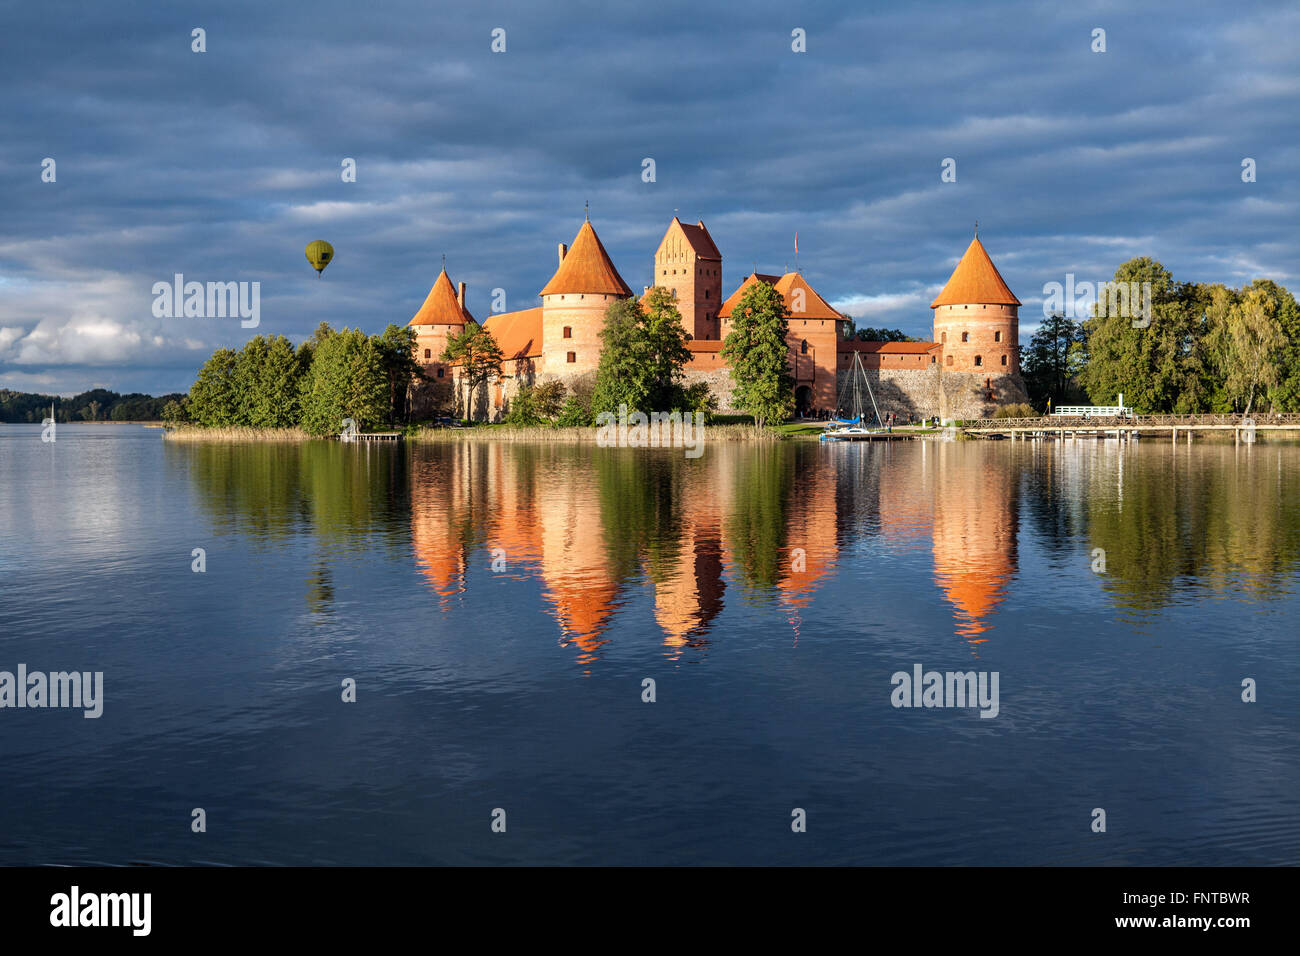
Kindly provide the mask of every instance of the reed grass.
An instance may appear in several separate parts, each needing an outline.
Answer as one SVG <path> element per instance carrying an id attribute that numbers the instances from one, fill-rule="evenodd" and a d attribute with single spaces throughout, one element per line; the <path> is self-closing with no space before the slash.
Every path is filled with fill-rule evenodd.
<path id="1" fill-rule="evenodd" d="M 407 441 L 435 443 L 481 441 L 565 443 L 570 444 L 597 443 L 602 430 L 596 427 L 569 427 L 559 428 L 544 426 L 527 427 L 501 425 L 461 428 L 443 428 L 423 427 L 407 435 Z M 784 436 L 772 428 L 760 430 L 755 424 L 705 425 L 699 437 L 704 442 L 782 441 Z"/>
<path id="2" fill-rule="evenodd" d="M 310 440 L 313 436 L 298 428 L 261 428 L 237 426 L 227 427 L 206 427 L 188 425 L 167 428 L 164 434 L 164 440 L 182 442 L 298 442 Z"/>

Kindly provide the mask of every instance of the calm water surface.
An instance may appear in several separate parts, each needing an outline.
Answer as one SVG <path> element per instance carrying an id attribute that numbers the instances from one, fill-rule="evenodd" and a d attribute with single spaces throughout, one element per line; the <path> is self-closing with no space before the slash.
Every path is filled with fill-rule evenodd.
<path id="1" fill-rule="evenodd" d="M 0 709 L 0 863 L 434 863 L 1293 864 L 1300 862 L 1300 654 L 1296 653 L 1300 561 L 1300 445 L 915 442 L 888 447 L 710 445 L 698 461 L 668 451 L 495 444 L 400 446 L 170 444 L 141 426 L 59 426 L 57 443 L 41 443 L 39 426 L 0 425 L 0 670 L 103 670 L 106 705 L 98 721 L 69 710 Z M 971 709 L 893 709 L 890 676 L 913 668 L 999 672 L 1001 712 L 992 720 Z M 1092 808 L 1106 808 L 1107 833 L 1090 832 Z M 1257 680 L 1259 703 L 1241 702 L 1243 678 Z M 790 832 L 794 807 L 807 810 L 808 833 Z M 190 832 L 192 808 L 206 809 L 207 833 Z M 507 810 L 507 833 L 490 832 L 493 808 Z M 357 703 L 340 701 L 343 679 L 357 681 Z M 642 703 L 642 679 L 656 680 L 657 702 Z M 206 573 L 191 571 L 193 548 L 206 549 Z"/>

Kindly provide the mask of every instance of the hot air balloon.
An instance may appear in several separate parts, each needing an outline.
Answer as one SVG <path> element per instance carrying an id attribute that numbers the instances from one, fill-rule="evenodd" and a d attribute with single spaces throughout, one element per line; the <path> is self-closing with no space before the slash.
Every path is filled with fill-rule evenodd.
<path id="1" fill-rule="evenodd" d="M 333 247 L 327 242 L 323 240 L 316 240 L 306 245 L 305 255 L 317 272 L 319 277 L 323 269 L 331 262 L 334 255 Z"/>

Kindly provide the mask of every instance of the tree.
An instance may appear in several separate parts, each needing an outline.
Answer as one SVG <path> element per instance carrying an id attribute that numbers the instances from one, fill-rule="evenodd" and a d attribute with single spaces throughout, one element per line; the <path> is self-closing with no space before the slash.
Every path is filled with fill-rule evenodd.
<path id="1" fill-rule="evenodd" d="M 173 426 L 183 424 L 189 421 L 188 410 L 188 399 L 178 400 L 168 400 L 162 411 L 162 420 L 166 423 Z"/>
<path id="2" fill-rule="evenodd" d="M 441 356 L 441 361 L 459 364 L 460 381 L 468 387 L 469 397 L 468 402 L 471 406 L 478 391 L 494 377 L 500 377 L 502 373 L 503 353 L 490 332 L 472 320 L 468 320 L 462 332 L 449 338 L 447 345 Z"/>
<path id="3" fill-rule="evenodd" d="M 583 405 L 580 399 L 575 396 L 571 396 L 565 400 L 554 423 L 555 427 L 586 427 L 593 425 L 593 417 L 589 409 Z"/>
<path id="4" fill-rule="evenodd" d="M 237 424 L 239 415 L 239 400 L 235 373 L 239 354 L 230 349 L 221 348 L 216 350 L 200 370 L 196 380 L 190 391 L 190 416 L 192 421 L 206 427 L 219 427 Z"/>
<path id="5" fill-rule="evenodd" d="M 1116 270 L 1114 282 L 1150 284 L 1151 312 L 1149 324 L 1137 317 L 1133 309 L 1109 311 L 1109 304 L 1099 294 L 1093 317 L 1084 322 L 1089 361 L 1080 378 L 1094 404 L 1112 404 L 1121 392 L 1127 403 L 1143 412 L 1198 412 L 1208 403 L 1213 383 L 1204 361 L 1202 337 L 1207 293 L 1195 283 L 1176 283 L 1170 273 L 1158 262 L 1146 256 L 1127 261 Z"/>
<path id="6" fill-rule="evenodd" d="M 877 342 L 914 342 L 922 340 L 909 336 L 897 329 L 892 329 L 865 327 L 856 331 L 855 336 L 858 340 Z"/>
<path id="7" fill-rule="evenodd" d="M 1059 313 L 1047 317 L 1034 334 L 1021 356 L 1022 377 L 1032 403 L 1036 408 L 1045 409 L 1049 400 L 1056 406 L 1069 403 L 1067 397 L 1073 383 L 1085 366 L 1084 348 L 1086 341 L 1082 324 Z"/>
<path id="8" fill-rule="evenodd" d="M 1213 356 L 1223 388 L 1235 411 L 1243 405 L 1245 416 L 1250 414 L 1257 396 L 1278 385 L 1282 379 L 1283 350 L 1287 342 L 1276 316 L 1279 301 L 1265 289 L 1246 287 L 1239 296 L 1222 286 L 1212 288 L 1210 307 L 1206 310 L 1208 329 L 1205 343 Z"/>
<path id="9" fill-rule="evenodd" d="M 794 409 L 793 380 L 789 370 L 787 337 L 789 314 L 780 295 L 773 286 L 761 281 L 749 285 L 732 311 L 730 332 L 724 341 L 721 355 L 730 364 L 733 381 L 732 405 L 751 413 L 761 429 L 768 420 L 784 421 Z"/>
<path id="10" fill-rule="evenodd" d="M 414 381 L 425 377 L 416 358 L 417 334 L 414 328 L 389 324 L 383 334 L 374 338 L 389 385 L 389 401 L 392 421 L 405 421 L 408 403 L 409 391 Z"/>
<path id="11" fill-rule="evenodd" d="M 691 354 L 687 346 L 689 337 L 671 291 L 657 285 L 648 292 L 643 309 L 641 327 L 650 409 L 643 410 L 670 411 L 677 407 L 685 365 L 691 361 Z"/>
<path id="12" fill-rule="evenodd" d="M 679 408 L 684 367 L 691 357 L 687 344 L 689 338 L 670 290 L 655 286 L 646 296 L 644 305 L 634 299 L 618 300 L 608 308 L 602 330 L 602 352 L 597 374 L 593 408 L 596 412 L 617 412 L 620 405 L 626 405 L 629 411 L 669 411 Z"/>
<path id="13" fill-rule="evenodd" d="M 374 340 L 358 330 L 344 329 L 325 338 L 316 345 L 308 373 L 303 377 L 301 389 L 302 427 L 311 434 L 324 435 L 342 431 L 344 419 L 352 419 L 358 430 L 367 430 L 390 420 L 389 383 L 382 356 Z"/>
<path id="14" fill-rule="evenodd" d="M 1255 279 L 1247 289 L 1260 292 L 1275 303 L 1273 314 L 1285 340 L 1279 358 L 1279 382 L 1269 390 L 1269 401 L 1275 409 L 1286 411 L 1300 411 L 1300 305 L 1292 294 L 1285 288 L 1267 279 Z"/>
<path id="15" fill-rule="evenodd" d="M 629 411 L 639 410 L 648 412 L 654 410 L 651 401 L 651 382 L 641 355 L 642 351 L 638 327 L 644 317 L 640 305 L 634 298 L 616 300 L 607 308 L 601 332 L 601 350 L 591 408 L 593 415 L 607 412 L 617 413 L 620 405 L 625 405 Z"/>

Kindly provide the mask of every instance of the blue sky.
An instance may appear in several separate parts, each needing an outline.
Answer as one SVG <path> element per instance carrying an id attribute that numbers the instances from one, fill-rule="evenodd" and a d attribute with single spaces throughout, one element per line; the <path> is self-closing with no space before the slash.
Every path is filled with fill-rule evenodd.
<path id="1" fill-rule="evenodd" d="M 98 385 L 157 393 L 185 389 L 211 350 L 263 332 L 303 339 L 321 320 L 375 331 L 413 316 L 446 257 L 451 279 L 468 283 L 470 311 L 486 317 L 492 288 L 505 288 L 508 309 L 529 308 L 554 269 L 556 243 L 572 241 L 589 200 L 593 224 L 627 282 L 638 290 L 649 281 L 653 251 L 673 214 L 707 223 L 723 254 L 724 294 L 754 268 L 775 273 L 793 265 L 792 235 L 799 231 L 800 269 L 823 295 L 863 323 L 929 336 L 931 301 L 979 225 L 981 238 L 1020 299 L 1025 339 L 1041 316 L 1044 283 L 1105 279 L 1128 257 L 1153 255 L 1179 278 L 1239 285 L 1264 275 L 1300 292 L 1298 4 L 981 3 L 392 3 L 2 2 L 0 33 L 0 387 L 68 393 Z M 237 319 L 154 318 L 152 286 L 178 273 L 188 280 L 261 282 L 261 326 L 244 330 Z M 318 281 L 302 252 L 317 237 L 333 243 L 337 257 Z M 357 182 L 341 181 L 343 158 L 357 160 Z M 956 160 L 957 182 L 940 182 L 943 159 Z M 191 52 L 193 28 L 205 29 L 207 53 Z M 1242 183 L 1243 158 L 1257 161 L 1257 182 Z M 506 53 L 491 52 L 493 29 L 506 30 Z M 791 51 L 793 29 L 806 30 L 806 53 Z M 44 158 L 56 160 L 56 182 L 41 182 Z M 1106 30 L 1106 53 L 1092 52 L 1094 28 Z M 655 159 L 656 182 L 641 181 L 644 158 Z"/>

